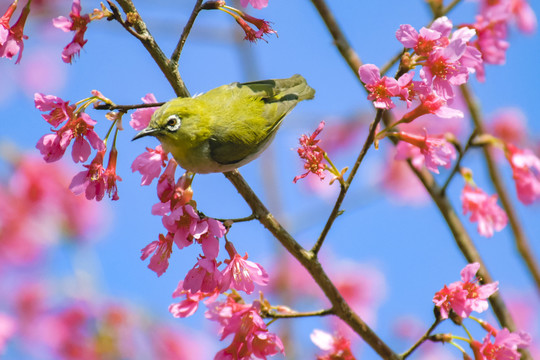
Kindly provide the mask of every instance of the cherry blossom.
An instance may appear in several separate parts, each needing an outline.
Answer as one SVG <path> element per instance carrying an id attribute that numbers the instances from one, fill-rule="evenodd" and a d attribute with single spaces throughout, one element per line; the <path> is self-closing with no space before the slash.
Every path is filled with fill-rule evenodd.
<path id="1" fill-rule="evenodd" d="M 506 156 L 512 168 L 518 199 L 524 204 L 528 205 L 540 199 L 540 160 L 531 150 L 527 149 L 523 150 L 518 148 L 511 144 L 506 144 Z"/>
<path id="2" fill-rule="evenodd" d="M 371 100 L 376 108 L 385 109 L 392 109 L 396 105 L 392 102 L 391 97 L 398 96 L 401 90 L 397 80 L 386 76 L 381 77 L 378 67 L 372 64 L 364 64 L 359 69 L 359 74 L 360 78 L 365 85 L 366 89 L 369 93 L 368 100 Z"/>
<path id="3" fill-rule="evenodd" d="M 507 225 L 508 219 L 506 213 L 497 204 L 497 195 L 488 196 L 482 189 L 466 184 L 462 191 L 461 197 L 463 212 L 465 215 L 470 212 L 470 222 L 478 222 L 478 226 L 477 228 L 480 235 L 487 237 L 492 237 L 495 231 L 500 231 Z"/>
<path id="4" fill-rule="evenodd" d="M 303 174 L 295 177 L 293 181 L 295 183 L 300 179 L 305 178 L 309 173 L 313 173 L 319 176 L 320 179 L 324 179 L 326 166 L 324 162 L 325 151 L 317 144 L 321 141 L 317 137 L 324 128 L 325 122 L 322 120 L 317 129 L 313 132 L 311 136 L 302 135 L 299 140 L 301 147 L 297 151 L 300 157 L 305 160 L 304 167 L 307 171 Z"/>

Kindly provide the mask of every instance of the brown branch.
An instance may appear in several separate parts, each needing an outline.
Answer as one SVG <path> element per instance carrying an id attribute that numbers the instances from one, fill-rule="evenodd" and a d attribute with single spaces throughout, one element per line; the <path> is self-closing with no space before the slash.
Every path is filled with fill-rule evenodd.
<path id="1" fill-rule="evenodd" d="M 334 314 L 333 309 L 325 309 L 316 311 L 308 312 L 297 312 L 281 313 L 277 313 L 272 311 L 264 312 L 261 315 L 264 317 L 277 319 L 282 318 L 290 318 L 313 317 L 318 317 L 330 315 Z"/>
<path id="2" fill-rule="evenodd" d="M 401 355 L 401 359 L 405 359 L 409 356 L 424 342 L 429 339 L 429 338 L 431 334 L 434 330 L 441 322 L 441 318 L 439 316 L 435 321 L 421 338 L 409 349 L 402 354 Z"/>
<path id="3" fill-rule="evenodd" d="M 94 107 L 94 109 L 99 110 L 110 110 L 108 111 L 117 110 L 125 112 L 126 112 L 130 110 L 144 108 L 159 107 L 166 103 L 165 102 L 161 102 L 159 103 L 149 103 L 130 105 L 105 104 L 99 104 Z"/>
<path id="4" fill-rule="evenodd" d="M 311 251 L 317 256 L 327 235 L 335 220 L 340 213 L 340 209 L 343 201 L 352 181 L 356 174 L 367 152 L 373 143 L 375 138 L 375 134 L 378 126 L 382 118 L 383 110 L 379 109 L 373 122 L 371 123 L 368 135 L 353 167 L 347 179 L 343 185 L 341 182 L 341 189 L 330 215 L 319 237 Z"/>
<path id="5" fill-rule="evenodd" d="M 293 255 L 307 270 L 332 304 L 332 308 L 335 314 L 345 322 L 369 344 L 382 358 L 397 360 L 401 358 L 385 343 L 381 340 L 371 328 L 355 313 L 351 309 L 323 269 L 316 257 L 313 253 L 301 247 L 296 241 L 281 225 L 266 208 L 237 170 L 223 173 L 243 197 L 263 226 L 267 228 L 289 253 Z"/>
<path id="6" fill-rule="evenodd" d="M 493 280 L 471 239 L 449 201 L 435 182 L 432 176 L 426 170 L 420 171 L 415 168 L 409 160 L 409 166 L 420 180 L 438 207 L 453 235 L 457 245 L 469 263 L 476 262 L 480 263 L 481 267 L 479 273 L 483 283 L 488 283 L 493 282 Z M 336 46 L 355 75 L 359 80 L 358 68 L 361 63 L 358 57 L 346 40 L 337 23 L 323 0 L 312 0 L 312 2 L 327 25 L 328 29 L 334 38 Z M 497 318 L 502 326 L 507 327 L 511 332 L 516 329 L 515 324 L 498 292 L 490 297 L 489 301 Z M 386 125 L 394 123 L 389 112 L 384 112 L 384 120 Z M 456 0 L 446 9 L 449 10 L 460 1 Z M 530 358 L 525 352 L 523 358 Z"/>
<path id="7" fill-rule="evenodd" d="M 533 253 L 526 235 L 521 225 L 516 212 L 504 185 L 499 171 L 497 167 L 496 162 L 492 154 L 492 148 L 489 144 L 483 147 L 484 155 L 490 178 L 495 188 L 504 209 L 506 213 L 515 239 L 515 243 L 518 251 L 525 263 L 536 284 L 537 291 L 540 291 L 540 270 Z M 461 85 L 461 91 L 466 102 L 473 121 L 480 135 L 485 133 L 485 127 L 477 101 L 473 97 L 467 85 Z"/>
<path id="8" fill-rule="evenodd" d="M 176 64 L 178 64 L 181 53 L 186 40 L 192 28 L 196 18 L 199 13 L 201 9 L 201 5 L 203 0 L 197 0 L 193 10 L 189 19 L 184 28 L 178 43 L 171 57 L 171 61 Z"/>
<path id="9" fill-rule="evenodd" d="M 174 61 L 169 60 L 157 44 L 154 38 L 150 33 L 131 0 L 116 0 L 130 20 L 129 22 L 138 35 L 137 37 L 152 57 L 163 73 L 172 87 L 178 97 L 189 97 L 190 95 L 179 73 L 177 65 Z"/>
<path id="10" fill-rule="evenodd" d="M 333 38 L 334 44 L 350 67 L 353 71 L 356 77 L 360 80 L 358 70 L 362 63 L 359 57 L 350 45 L 329 8 L 326 4 L 324 0 L 312 0 L 313 4 L 319 13 Z"/>

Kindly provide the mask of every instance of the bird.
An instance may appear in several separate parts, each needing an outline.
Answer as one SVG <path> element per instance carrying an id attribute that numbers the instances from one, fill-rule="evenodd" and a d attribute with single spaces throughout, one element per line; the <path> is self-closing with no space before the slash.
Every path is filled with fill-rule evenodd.
<path id="1" fill-rule="evenodd" d="M 296 74 L 289 78 L 281 79 L 273 79 L 242 83 L 236 82 L 218 87 L 196 96 L 176 98 L 167 102 L 154 112 L 148 126 L 137 134 L 133 140 L 148 136 L 154 136 L 159 140 L 164 151 L 169 152 L 180 166 L 190 172 L 203 174 L 233 171 L 258 157 L 272 141 L 284 118 L 300 101 L 313 99 L 315 92 L 301 75 Z"/>

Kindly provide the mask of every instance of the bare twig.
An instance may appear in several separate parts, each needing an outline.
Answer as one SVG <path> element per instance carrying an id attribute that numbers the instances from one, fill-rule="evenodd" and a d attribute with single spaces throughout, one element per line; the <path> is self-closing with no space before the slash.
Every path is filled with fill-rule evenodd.
<path id="1" fill-rule="evenodd" d="M 448 186 L 455 175 L 461 167 L 461 162 L 463 158 L 467 152 L 470 148 L 474 139 L 476 138 L 477 134 L 477 129 L 475 129 L 471 134 L 469 137 L 465 146 L 463 149 L 459 149 L 459 155 L 457 160 L 452 170 L 444 184 L 441 188 L 441 194 L 444 195 Z"/>
<path id="2" fill-rule="evenodd" d="M 171 57 L 171 62 L 178 64 L 181 53 L 186 40 L 192 28 L 196 18 L 199 13 L 201 9 L 201 5 L 203 0 L 197 0 L 193 10 L 189 19 L 184 28 L 178 43 Z"/>
<path id="3" fill-rule="evenodd" d="M 429 339 L 429 338 L 431 334 L 434 330 L 440 323 L 441 322 L 441 318 L 437 318 L 435 321 L 421 338 L 409 349 L 402 354 L 401 355 L 401 359 L 405 359 L 412 354 L 412 352 L 416 350 L 422 343 Z"/>
<path id="4" fill-rule="evenodd" d="M 158 103 L 150 103 L 140 104 L 128 105 L 106 104 L 100 104 L 95 106 L 94 108 L 98 110 L 110 110 L 108 111 L 117 110 L 125 112 L 126 112 L 130 110 L 144 108 L 159 107 L 166 103 L 165 102 L 162 102 Z"/>
<path id="5" fill-rule="evenodd" d="M 290 318 L 313 317 L 318 317 L 330 315 L 334 314 L 333 309 L 324 309 L 316 311 L 308 312 L 296 312 L 282 313 L 278 313 L 271 311 L 260 314 L 264 317 L 277 319 L 282 318 Z"/>
<path id="6" fill-rule="evenodd" d="M 190 95 L 179 73 L 177 64 L 169 60 L 158 45 L 153 37 L 148 30 L 145 23 L 140 16 L 131 0 L 116 0 L 123 10 L 131 20 L 129 20 L 138 36 L 137 37 L 150 54 L 165 76 L 174 90 L 177 96 L 182 97 L 189 97 Z"/>

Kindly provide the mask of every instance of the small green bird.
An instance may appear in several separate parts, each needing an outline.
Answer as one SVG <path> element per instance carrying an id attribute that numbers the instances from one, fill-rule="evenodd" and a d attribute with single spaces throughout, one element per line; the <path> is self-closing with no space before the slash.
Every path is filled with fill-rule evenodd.
<path id="1" fill-rule="evenodd" d="M 287 79 L 275 79 L 244 83 L 235 83 L 224 85 L 192 98 L 176 98 L 164 104 L 154 113 L 148 126 L 136 135 L 133 140 L 149 135 L 156 137 L 161 143 L 164 150 L 170 152 L 180 166 L 189 171 L 197 173 L 209 173 L 230 171 L 246 164 L 256 158 L 271 142 L 284 118 L 300 101 L 313 98 L 315 92 L 299 74 Z"/>

